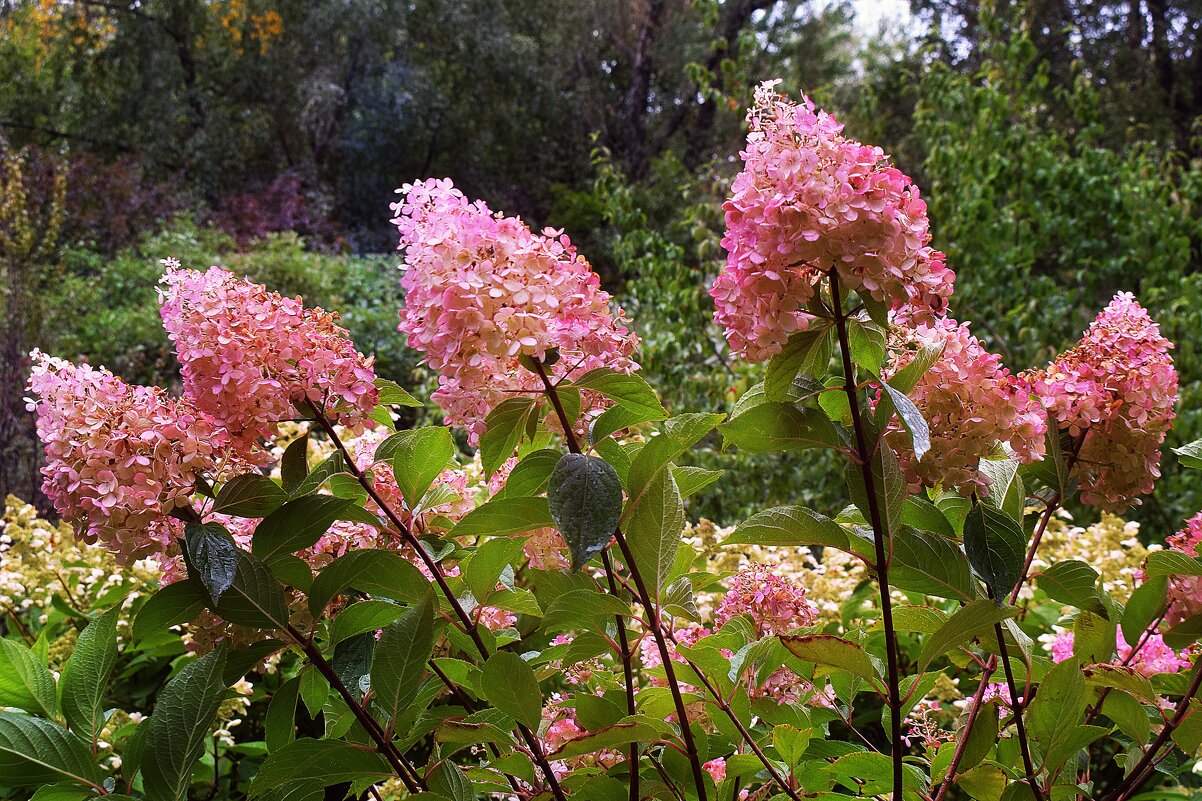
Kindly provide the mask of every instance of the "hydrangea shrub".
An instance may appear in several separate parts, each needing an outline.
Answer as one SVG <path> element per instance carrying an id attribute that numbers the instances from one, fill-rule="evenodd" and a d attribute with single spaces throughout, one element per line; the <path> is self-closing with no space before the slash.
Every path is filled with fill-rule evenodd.
<path id="1" fill-rule="evenodd" d="M 716 800 L 891 798 L 895 801 L 1133 799 L 1194 763 L 1200 750 L 1202 515 L 1158 546 L 1144 547 L 1117 517 L 1073 528 L 1061 511 L 1071 497 L 1109 513 L 1124 510 L 1153 488 L 1178 389 L 1169 343 L 1132 295 L 1120 292 L 1073 348 L 1047 365 L 1014 373 L 954 316 L 953 274 L 934 247 L 919 190 L 879 149 L 849 139 L 832 116 L 778 94 L 772 81 L 757 91 L 743 165 L 726 206 L 728 264 L 710 291 L 733 352 L 764 367 L 764 378 L 721 415 L 667 409 L 638 372 L 636 335 L 562 231 L 536 232 L 437 179 L 407 185 L 394 209 L 404 256 L 399 330 L 440 376 L 435 402 L 447 425 L 398 429 L 396 408 L 424 404 L 376 372 L 332 315 L 215 268 L 203 271 L 168 262 L 160 293 L 163 321 L 183 366 L 183 396 L 126 384 L 106 371 L 39 354 L 28 388 L 45 450 L 44 490 L 81 539 L 100 543 L 130 571 L 152 565 L 163 587 L 138 609 L 132 635 L 185 626 L 187 649 L 144 720 L 132 720 L 120 761 L 99 759 L 109 676 L 125 655 L 114 614 L 93 614 L 57 678 L 34 646 L 0 640 L 23 682 L 0 682 L 0 785 L 41 798 L 183 799 L 204 783 L 205 744 L 241 676 L 291 664 L 272 691 L 248 796 L 276 801 L 345 797 Z M 755 481 L 688 465 L 690 448 L 712 437 L 752 452 L 831 451 L 844 459 L 848 504 L 835 510 L 791 505 L 762 510 L 728 531 L 686 523 L 687 500 L 718 481 Z M 1202 442 L 1179 447 L 1182 465 L 1202 467 Z M 475 453 L 460 452 L 451 428 L 462 430 Z"/>

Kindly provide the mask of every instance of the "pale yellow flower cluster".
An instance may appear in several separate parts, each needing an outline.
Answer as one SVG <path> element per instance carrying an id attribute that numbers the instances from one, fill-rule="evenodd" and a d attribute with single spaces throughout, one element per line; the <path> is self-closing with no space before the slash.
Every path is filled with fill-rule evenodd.
<path id="1" fill-rule="evenodd" d="M 1104 513 L 1099 521 L 1087 527 L 1075 526 L 1067 515 L 1055 517 L 1049 522 L 1032 566 L 1032 573 L 1036 573 L 1059 561 L 1081 560 L 1100 573 L 1103 590 L 1121 603 L 1125 603 L 1135 588 L 1135 573 L 1140 570 L 1150 551 L 1138 541 L 1139 524 Z"/>

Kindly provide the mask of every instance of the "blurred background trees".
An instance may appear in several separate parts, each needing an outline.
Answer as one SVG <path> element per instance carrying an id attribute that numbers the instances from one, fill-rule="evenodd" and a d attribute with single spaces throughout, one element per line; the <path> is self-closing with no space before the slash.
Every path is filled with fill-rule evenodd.
<path id="1" fill-rule="evenodd" d="M 34 345 L 105 364 L 130 380 L 170 384 L 176 377 L 153 297 L 159 259 L 172 254 L 192 264 L 219 263 L 341 313 L 361 346 L 377 353 L 382 374 L 409 384 L 429 380 L 394 330 L 398 292 L 388 207 L 397 186 L 420 177 L 450 175 L 468 195 L 570 234 L 632 315 L 645 342 L 642 362 L 675 409 L 720 409 L 757 376 L 732 360 L 711 321 L 707 284 L 721 266 L 722 198 L 737 166 L 745 110 L 754 84 L 773 76 L 839 114 L 851 135 L 884 147 L 921 187 L 932 211 L 936 241 L 959 276 L 954 311 L 1019 371 L 1069 344 L 1114 291 L 1134 290 L 1176 342 L 1184 396 L 1173 445 L 1202 436 L 1202 362 L 1197 350 L 1202 321 L 1202 3 L 1197 0 L 1033 0 L 1023 4 L 947 1 L 719 0 L 0 0 L 0 147 L 20 171 L 27 217 L 39 233 L 36 257 L 0 237 L 5 292 L 5 384 L 26 370 L 22 354 Z M 692 510 L 727 522 L 802 486 L 814 504 L 827 497 L 825 466 L 800 458 L 763 467 L 764 481 L 753 486 L 713 485 Z M 1135 513 L 1160 537 L 1202 505 L 1202 490 L 1180 479 L 1170 454 L 1158 495 Z M 0 470 L 0 495 L 35 484 L 28 467 Z M 25 425 L 19 390 L 2 393 L 1 418 Z M 715 445 L 700 457 L 719 467 L 734 459 Z M 896 23 L 878 29 L 871 21 L 883 4 Z"/>

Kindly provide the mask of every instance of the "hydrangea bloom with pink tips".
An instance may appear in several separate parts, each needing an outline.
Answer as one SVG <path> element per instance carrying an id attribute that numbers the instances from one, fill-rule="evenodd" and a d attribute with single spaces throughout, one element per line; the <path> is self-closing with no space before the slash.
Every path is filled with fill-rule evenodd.
<path id="1" fill-rule="evenodd" d="M 1157 674 L 1178 672 L 1190 666 L 1189 660 L 1166 644 L 1160 634 L 1150 634 L 1143 642 L 1138 651 L 1128 644 L 1120 628 L 1116 640 L 1116 657 L 1113 664 L 1129 667 L 1142 675 L 1150 677 Z M 1075 636 L 1072 631 L 1063 631 L 1056 634 L 1046 645 L 1053 661 L 1057 663 L 1070 659 L 1074 656 Z"/>
<path id="2" fill-rule="evenodd" d="M 222 433 L 201 416 L 189 401 L 169 398 L 162 389 L 127 384 L 106 369 L 74 364 L 34 350 L 28 390 L 37 397 L 29 401 L 29 409 L 37 414 L 37 431 L 45 452 L 42 489 L 58 511 L 89 542 L 103 541 L 125 564 L 164 552 L 173 545 L 182 527 L 166 517 L 176 508 L 189 505 L 197 476 L 217 469 L 225 457 Z"/>
<path id="3" fill-rule="evenodd" d="M 260 438 L 273 436 L 280 421 L 296 417 L 296 405 L 310 402 L 333 419 L 351 428 L 362 426 L 378 401 L 372 359 L 357 352 L 346 331 L 337 324 L 338 316 L 320 309 L 305 309 L 298 298 L 287 298 L 215 266 L 204 272 L 181 268 L 175 260 L 166 260 L 167 269 L 160 292 L 161 317 L 171 340 L 175 343 L 185 390 L 200 410 L 226 426 L 244 455 L 255 453 Z"/>
<path id="4" fill-rule="evenodd" d="M 724 328 L 732 349 L 754 362 L 763 361 L 779 352 L 791 333 L 805 329 L 812 318 L 804 311 L 824 273 L 836 268 L 846 290 L 859 290 L 891 305 L 906 305 L 916 314 L 944 313 L 955 274 L 945 266 L 943 255 L 929 247 L 930 238 L 926 207 L 909 178 L 892 166 L 879 148 L 867 146 L 844 136 L 840 124 L 805 98 L 798 104 L 775 91 L 776 80 L 760 85 L 747 118 L 750 130 L 742 157 L 745 167 L 732 184 L 732 196 L 725 204 L 727 265 L 710 290 L 716 306 L 716 320 Z"/>
<path id="5" fill-rule="evenodd" d="M 445 410 L 447 423 L 466 428 L 474 445 L 485 429 L 484 419 L 498 402 L 514 391 L 542 391 L 540 378 L 519 365 L 522 354 L 541 361 L 555 348 L 560 360 L 548 371 L 556 378 L 603 366 L 628 372 L 637 367 L 630 357 L 639 340 L 626 328 L 623 313 L 610 310 L 610 296 L 599 288 L 599 278 L 562 233 L 549 229 L 541 235 L 533 233 L 520 219 L 492 212 L 482 201 L 470 202 L 448 179 L 417 182 L 403 187 L 404 199 L 393 206 L 405 258 L 401 282 L 406 294 L 399 329 L 408 335 L 408 345 L 424 353 L 426 362 L 439 373 L 439 388 L 432 397 Z M 585 413 L 591 403 L 599 403 L 600 398 L 585 398 Z"/>
<path id="6" fill-rule="evenodd" d="M 1166 617 L 1166 623 L 1171 626 L 1181 622 L 1187 618 L 1202 613 L 1202 577 L 1188 576 L 1177 576 L 1170 579 L 1168 593 L 1169 608 Z M 1167 543 L 1171 549 L 1184 553 L 1192 557 L 1200 556 L 1198 549 L 1202 541 L 1202 511 L 1187 520 L 1184 528 L 1167 538 Z"/>
<path id="7" fill-rule="evenodd" d="M 1081 502 L 1111 511 L 1121 511 L 1151 490 L 1160 474 L 1160 447 L 1174 420 L 1178 378 L 1169 351 L 1173 346 L 1130 293 L 1119 293 L 1094 321 L 1076 347 L 1063 354 L 1046 367 L 1022 375 L 1062 431 L 1075 438 L 1084 437 L 1072 464 L 1081 484 Z"/>
<path id="8" fill-rule="evenodd" d="M 913 493 L 925 486 L 953 488 L 966 494 L 987 492 L 990 479 L 979 470 L 980 461 L 1003 446 L 1022 463 L 1042 458 L 1045 448 L 1046 416 L 1040 404 L 1030 396 L 1025 387 L 1001 364 L 1001 357 L 986 350 L 965 324 L 946 318 L 909 326 L 904 322 L 894 329 L 893 359 L 882 376 L 888 380 L 906 367 L 923 348 L 941 349 L 941 354 L 909 394 L 929 424 L 931 447 L 921 460 L 916 459 L 909 435 L 895 418 L 884 436 L 898 455 L 900 465 Z"/>
<path id="9" fill-rule="evenodd" d="M 735 616 L 746 614 L 753 620 L 759 637 L 781 635 L 813 623 L 818 613 L 817 607 L 805 598 L 805 590 L 790 579 L 772 573 L 765 564 L 753 564 L 735 574 L 728 591 L 715 611 L 715 623 L 718 628 Z"/>

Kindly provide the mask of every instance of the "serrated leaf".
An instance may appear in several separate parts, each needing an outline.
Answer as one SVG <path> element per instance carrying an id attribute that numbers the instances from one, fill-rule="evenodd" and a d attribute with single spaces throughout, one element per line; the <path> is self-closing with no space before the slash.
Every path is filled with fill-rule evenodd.
<path id="1" fill-rule="evenodd" d="M 894 388 L 887 381 L 881 381 L 880 385 L 892 403 L 905 429 L 910 436 L 916 460 L 920 461 L 931 446 L 929 427 L 921 412 L 910 398 L 904 393 Z"/>
<path id="2" fill-rule="evenodd" d="M 1149 555 L 1145 564 L 1145 574 L 1150 578 L 1165 576 L 1175 577 L 1182 576 L 1202 576 L 1202 558 L 1195 557 L 1173 550 L 1164 550 L 1154 552 Z"/>
<path id="3" fill-rule="evenodd" d="M 332 667 L 343 683 L 357 699 L 362 699 L 364 692 L 364 683 L 369 682 L 370 672 L 374 659 L 374 653 L 377 642 L 375 634 L 371 631 L 348 638 L 337 644 L 330 662 Z"/>
<path id="4" fill-rule="evenodd" d="M 573 382 L 571 386 L 580 389 L 588 389 L 598 392 L 622 407 L 636 413 L 647 421 L 665 419 L 667 413 L 654 390 L 645 380 L 636 374 L 627 374 L 603 367 L 592 370 Z"/>
<path id="5" fill-rule="evenodd" d="M 414 605 L 383 631 L 379 639 L 370 673 L 375 703 L 391 718 L 402 714 L 417 695 L 421 680 L 432 653 L 434 641 L 432 596 L 428 595 L 423 600 Z"/>
<path id="6" fill-rule="evenodd" d="M 471 782 L 464 774 L 463 770 L 453 762 L 447 761 L 442 761 L 429 773 L 428 784 L 431 791 L 453 801 L 472 801 L 475 797 Z"/>
<path id="7" fill-rule="evenodd" d="M 236 476 L 224 484 L 218 494 L 212 511 L 237 517 L 254 518 L 265 517 L 281 505 L 289 497 L 283 488 L 270 478 L 256 473 L 249 473 Z"/>
<path id="8" fill-rule="evenodd" d="M 165 801 L 178 801 L 186 797 L 194 766 L 203 752 L 209 729 L 227 690 L 222 678 L 225 659 L 224 651 L 218 650 L 189 663 L 165 685 L 158 698 L 148 724 L 148 742 L 154 745 L 143 753 L 141 772 L 147 797 Z"/>
<path id="9" fill-rule="evenodd" d="M 13 707 L 50 719 L 57 717 L 56 688 L 54 679 L 48 669 L 26 646 L 13 640 L 0 637 L 0 706 Z"/>
<path id="10" fill-rule="evenodd" d="M 800 409 L 789 403 L 766 402 L 752 407 L 719 427 L 726 443 L 754 453 L 803 450 L 813 448 L 840 448 L 843 444 L 834 425 L 826 415 L 813 408 Z"/>
<path id="11" fill-rule="evenodd" d="M 919 672 L 924 672 L 933 660 L 956 647 L 969 645 L 973 639 L 994 634 L 994 625 L 1018 614 L 1019 610 L 1014 607 L 996 605 L 991 599 L 980 599 L 964 605 L 937 631 L 928 638 L 922 649 L 918 660 Z"/>
<path id="12" fill-rule="evenodd" d="M 58 782 L 68 782 L 86 787 L 99 788 L 102 778 L 95 761 L 80 740 L 52 721 L 13 712 L 0 711 L 0 784 L 12 787 L 37 787 Z"/>
<path id="13" fill-rule="evenodd" d="M 1168 577 L 1151 577 L 1133 591 L 1124 609 L 1121 621 L 1121 626 L 1124 637 L 1128 643 L 1137 643 L 1140 637 L 1167 608 Z"/>
<path id="14" fill-rule="evenodd" d="M 493 499 L 469 512 L 457 523 L 450 533 L 450 537 L 506 536 L 554 526 L 547 499 L 540 497 L 506 497 Z"/>
<path id="15" fill-rule="evenodd" d="M 653 598 L 658 599 L 672 571 L 685 522 L 683 501 L 671 471 L 664 471 L 659 473 L 634 501 L 628 503 L 624 522 L 625 534 L 635 565 L 642 575 Z"/>
<path id="16" fill-rule="evenodd" d="M 655 742 L 661 739 L 660 727 L 642 716 L 632 716 L 604 729 L 586 734 L 568 741 L 555 751 L 548 755 L 549 759 L 569 759 L 574 757 L 598 752 L 607 749 L 612 749 L 634 742 Z"/>
<path id="17" fill-rule="evenodd" d="M 289 619 L 282 588 L 269 569 L 257 557 L 235 548 L 236 564 L 233 580 L 218 604 L 211 607 L 214 612 L 229 622 L 253 627 L 283 629 L 287 627 Z"/>
<path id="18" fill-rule="evenodd" d="M 880 690 L 880 671 L 867 652 L 860 646 L 848 640 L 833 635 L 815 634 L 797 636 L 781 635 L 780 639 L 785 648 L 803 661 L 847 672 L 871 683 Z"/>
<path id="19" fill-rule="evenodd" d="M 259 523 L 253 534 L 251 551 L 257 558 L 268 561 L 282 554 L 291 554 L 308 548 L 315 544 L 354 502 L 330 495 L 306 495 L 285 503 Z"/>
<path id="20" fill-rule="evenodd" d="M 366 779 L 380 782 L 393 777 L 393 771 L 384 757 L 374 751 L 349 743 L 332 740 L 319 740 L 303 738 L 268 756 L 258 770 L 251 784 L 247 798 L 261 797 L 273 788 L 299 783 L 320 787 Z"/>
<path id="21" fill-rule="evenodd" d="M 899 391 L 908 395 L 922 378 L 938 360 L 944 351 L 945 343 L 940 343 L 936 345 L 928 345 L 916 353 L 910 361 L 889 380 L 892 386 Z"/>
<path id="22" fill-rule="evenodd" d="M 790 389 L 799 373 L 814 376 L 821 375 L 827 367 L 833 351 L 830 326 L 816 323 L 806 330 L 791 335 L 779 354 L 772 358 L 765 370 L 764 393 L 767 401 L 782 402 L 789 400 Z"/>
<path id="23" fill-rule="evenodd" d="M 1077 560 L 1063 560 L 1052 565 L 1037 578 L 1038 587 L 1053 600 L 1105 616 L 1107 612 L 1098 595 L 1096 584 L 1099 573 L 1087 564 Z"/>
<path id="24" fill-rule="evenodd" d="M 955 538 L 957 534 L 952 524 L 940 508 L 926 499 L 919 496 L 911 496 L 905 499 L 902 510 L 901 522 L 904 526 L 908 526 L 921 531 L 934 533 L 946 538 Z"/>
<path id="25" fill-rule="evenodd" d="M 314 580 L 309 592 L 309 611 L 315 617 L 320 618 L 331 599 L 351 588 L 374 595 L 399 600 L 419 601 L 428 590 L 429 582 L 414 565 L 398 553 L 375 549 L 350 551 L 327 566 Z"/>
<path id="26" fill-rule="evenodd" d="M 522 440 L 527 426 L 527 419 L 535 407 L 534 399 L 527 397 L 513 397 L 502 400 L 485 418 L 486 429 L 479 439 L 479 448 L 482 464 L 486 478 L 490 478 L 500 465 L 509 458 Z"/>
<path id="27" fill-rule="evenodd" d="M 508 497 L 527 497 L 539 495 L 545 491 L 550 479 L 550 475 L 561 456 L 561 452 L 551 449 L 541 449 L 532 452 L 523 457 L 510 473 L 503 487 L 493 495 L 493 499 Z"/>
<path id="28" fill-rule="evenodd" d="M 547 494 L 550 513 L 569 548 L 572 570 L 578 570 L 603 550 L 609 542 L 622 516 L 623 496 L 618 476 L 612 467 L 599 457 L 569 452 L 561 458 L 550 477 Z"/>
<path id="29" fill-rule="evenodd" d="M 1017 522 L 999 510 L 983 504 L 975 504 L 966 518 L 964 528 L 964 547 L 970 564 L 990 589 L 992 595 L 999 603 L 1010 594 L 1021 578 L 1026 555 L 1027 537 Z"/>
<path id="30" fill-rule="evenodd" d="M 852 533 L 826 516 L 802 506 L 779 506 L 758 512 L 739 525 L 731 535 L 724 541 L 723 545 L 747 544 L 765 546 L 816 546 L 831 547 L 854 554 L 871 553 L 872 543 L 866 539 Z"/>
<path id="31" fill-rule="evenodd" d="M 228 531 L 221 524 L 188 522 L 185 528 L 185 540 L 187 544 L 189 573 L 195 577 L 206 590 L 213 604 L 218 604 L 222 596 L 234 581 L 239 550 Z"/>
<path id="32" fill-rule="evenodd" d="M 69 727 L 90 743 L 95 743 L 105 724 L 103 696 L 118 655 L 116 629 L 119 608 L 113 608 L 93 621 L 79 634 L 75 646 L 62 671 L 59 681 L 59 688 L 63 713 Z"/>
<path id="33" fill-rule="evenodd" d="M 854 318 L 848 321 L 847 330 L 850 353 L 852 359 L 857 365 L 873 374 L 878 373 L 884 361 L 886 350 L 886 336 L 884 330 L 876 324 Z"/>
<path id="34" fill-rule="evenodd" d="M 153 634 L 159 633 L 171 627 L 191 620 L 203 610 L 206 602 L 203 591 L 198 583 L 189 580 L 175 582 L 164 587 L 149 598 L 138 611 L 133 623 L 133 640 L 138 642 Z"/>
<path id="35" fill-rule="evenodd" d="M 1202 468 L 1202 440 L 1198 440 L 1180 447 L 1172 449 L 1178 458 L 1178 462 L 1185 467 L 1197 469 Z"/>
<path id="36" fill-rule="evenodd" d="M 307 457 L 309 438 L 307 432 L 288 445 L 280 462 L 281 482 L 284 491 L 290 493 L 302 483 L 309 473 Z"/>
<path id="37" fill-rule="evenodd" d="M 718 480 L 724 474 L 725 470 L 711 470 L 690 466 L 674 466 L 671 469 L 683 498 L 688 498 Z"/>
<path id="38" fill-rule="evenodd" d="M 296 739 L 296 729 L 295 720 L 300 681 L 298 677 L 286 681 L 272 696 L 264 720 L 264 739 L 270 752 L 278 751 Z"/>
<path id="39" fill-rule="evenodd" d="M 455 446 L 449 429 L 441 426 L 433 426 L 400 432 L 391 436 L 377 448 L 376 459 L 388 459 L 393 469 L 394 478 L 409 508 L 415 508 L 423 495 L 433 482 L 447 467 L 455 453 Z"/>
<path id="40" fill-rule="evenodd" d="M 485 664 L 480 681 L 480 691 L 493 706 L 531 729 L 537 729 L 541 719 L 542 697 L 538 682 L 531 667 L 519 655 L 506 651 L 498 651 L 491 656 Z"/>
<path id="41" fill-rule="evenodd" d="M 869 462 L 879 511 L 881 515 L 886 535 L 891 535 L 900 528 L 905 501 L 909 494 L 906 482 L 903 476 L 895 453 L 885 441 L 879 440 L 876 451 Z M 844 472 L 845 477 L 853 502 L 867 520 L 871 521 L 871 508 L 862 466 L 849 461 Z"/>
<path id="42" fill-rule="evenodd" d="M 404 607 L 387 600 L 363 600 L 352 604 L 343 609 L 330 623 L 328 640 L 331 646 L 351 637 L 366 632 L 375 632 L 386 627 L 398 619 L 405 611 Z"/>
<path id="43" fill-rule="evenodd" d="M 377 378 L 374 383 L 378 391 L 378 402 L 382 405 L 394 405 L 418 408 L 425 406 L 422 402 L 394 382 L 386 379 Z"/>

